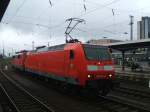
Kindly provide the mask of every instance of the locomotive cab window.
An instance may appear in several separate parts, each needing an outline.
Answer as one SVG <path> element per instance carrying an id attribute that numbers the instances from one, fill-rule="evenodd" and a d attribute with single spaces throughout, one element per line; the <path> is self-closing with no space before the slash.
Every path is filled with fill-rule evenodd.
<path id="1" fill-rule="evenodd" d="M 109 52 L 107 47 L 102 47 L 91 45 L 84 45 L 84 50 L 86 58 L 90 60 L 110 60 L 111 58 L 111 56 Z"/>
<path id="2" fill-rule="evenodd" d="M 74 51 L 72 50 L 70 50 L 70 59 L 74 59 Z"/>

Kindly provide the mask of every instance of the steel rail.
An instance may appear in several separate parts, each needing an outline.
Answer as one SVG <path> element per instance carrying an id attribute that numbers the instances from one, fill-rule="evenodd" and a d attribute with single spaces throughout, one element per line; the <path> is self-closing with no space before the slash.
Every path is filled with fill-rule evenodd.
<path id="1" fill-rule="evenodd" d="M 9 82 L 13 85 L 16 87 L 14 88 L 16 88 L 20 91 L 21 91 L 26 94 L 26 96 L 33 99 L 33 101 L 41 106 L 41 108 L 45 109 L 46 111 L 43 112 L 56 112 L 51 108 L 49 107 L 45 104 L 39 100 L 26 90 L 18 84 L 12 79 L 8 76 L 1 70 L 0 71 L 0 72 L 4 77 L 7 81 L 8 79 L 7 84 L 9 80 Z M 14 102 L 15 107 L 19 109 L 16 109 L 19 111 L 17 112 L 21 112 L 21 109 L 18 108 L 16 103 L 15 102 L 12 97 L 8 97 L 10 98 L 12 102 Z M 6 93 L 6 88 L 5 91 Z M 7 94 L 9 94 L 8 92 Z"/>

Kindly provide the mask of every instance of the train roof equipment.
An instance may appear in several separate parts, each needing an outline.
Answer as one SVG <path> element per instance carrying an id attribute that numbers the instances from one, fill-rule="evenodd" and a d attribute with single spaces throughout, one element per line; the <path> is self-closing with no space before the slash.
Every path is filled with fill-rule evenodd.
<path id="1" fill-rule="evenodd" d="M 66 43 L 70 43 L 81 42 L 77 39 L 74 39 L 70 34 L 78 24 L 84 22 L 85 24 L 85 20 L 84 19 L 76 18 L 70 18 L 65 21 L 68 22 L 69 20 L 69 24 L 66 29 L 65 33 L 66 39 Z M 74 24 L 71 28 L 71 26 L 74 22 Z M 67 39 L 70 38 L 70 40 Z"/>
<path id="2" fill-rule="evenodd" d="M 16 54 L 18 54 L 28 52 L 27 50 L 23 50 L 16 52 Z"/>

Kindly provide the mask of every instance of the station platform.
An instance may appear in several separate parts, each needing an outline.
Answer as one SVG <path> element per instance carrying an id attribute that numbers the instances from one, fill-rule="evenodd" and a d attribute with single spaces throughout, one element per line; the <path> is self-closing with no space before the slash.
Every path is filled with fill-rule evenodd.
<path id="1" fill-rule="evenodd" d="M 132 77 L 142 78 L 146 78 L 150 79 L 150 67 L 148 71 L 148 69 L 146 70 L 141 71 L 139 70 L 133 71 L 132 72 L 130 68 L 125 68 L 125 69 L 123 72 L 121 67 L 115 67 L 116 73 L 116 75 L 120 75 Z"/>

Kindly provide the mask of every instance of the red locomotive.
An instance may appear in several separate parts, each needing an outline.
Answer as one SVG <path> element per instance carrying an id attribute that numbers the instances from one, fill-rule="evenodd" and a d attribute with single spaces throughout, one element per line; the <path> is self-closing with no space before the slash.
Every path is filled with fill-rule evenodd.
<path id="1" fill-rule="evenodd" d="M 104 46 L 85 44 L 78 42 L 75 43 L 69 43 L 50 47 L 46 47 L 40 48 L 34 51 L 26 52 L 22 52 L 17 56 L 14 57 L 12 61 L 12 65 L 16 68 L 37 74 L 44 77 L 53 79 L 57 81 L 64 82 L 71 85 L 75 85 L 82 88 L 87 87 L 91 88 L 95 88 L 102 91 L 102 94 L 105 94 L 111 89 L 112 85 L 112 81 L 114 78 L 115 73 L 114 68 L 113 62 L 111 56 L 111 55 L 107 47 Z"/>

